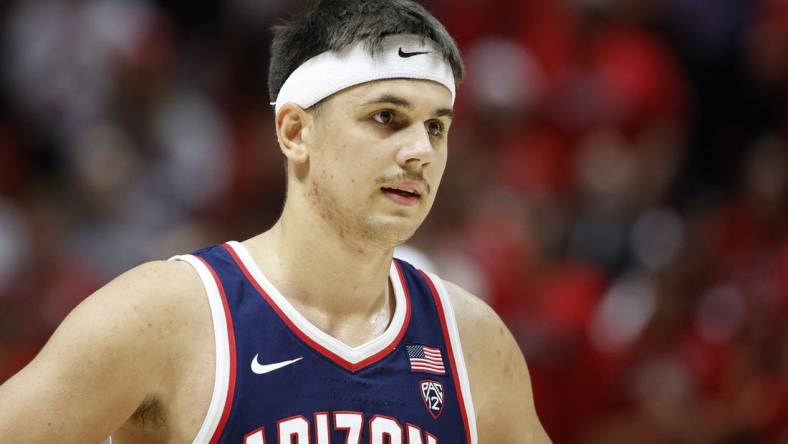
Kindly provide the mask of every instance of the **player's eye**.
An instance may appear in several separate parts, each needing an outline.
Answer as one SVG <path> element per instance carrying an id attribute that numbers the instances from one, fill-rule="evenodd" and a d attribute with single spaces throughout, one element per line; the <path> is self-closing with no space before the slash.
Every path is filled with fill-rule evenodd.
<path id="1" fill-rule="evenodd" d="M 376 113 L 372 116 L 375 121 L 382 124 L 387 125 L 393 122 L 395 117 L 393 112 L 388 110 L 384 110 Z"/>
<path id="2" fill-rule="evenodd" d="M 427 130 L 430 135 L 434 137 L 440 137 L 444 135 L 445 130 L 445 126 L 441 121 L 437 120 L 433 120 L 426 123 Z"/>

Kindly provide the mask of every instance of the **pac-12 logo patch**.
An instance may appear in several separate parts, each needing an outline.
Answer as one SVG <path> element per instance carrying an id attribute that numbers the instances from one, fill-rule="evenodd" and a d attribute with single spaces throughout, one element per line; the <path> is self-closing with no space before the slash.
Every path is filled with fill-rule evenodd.
<path id="1" fill-rule="evenodd" d="M 443 386 L 440 382 L 429 380 L 424 380 L 419 382 L 421 395 L 427 409 L 431 416 L 436 420 L 439 418 L 442 412 L 444 404 L 444 390 Z"/>

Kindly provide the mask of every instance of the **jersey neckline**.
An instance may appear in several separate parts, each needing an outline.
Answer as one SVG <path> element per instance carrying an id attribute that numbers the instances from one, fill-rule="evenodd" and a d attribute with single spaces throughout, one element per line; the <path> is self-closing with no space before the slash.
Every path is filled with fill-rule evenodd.
<path id="1" fill-rule="evenodd" d="M 350 346 L 323 331 L 303 316 L 266 277 L 244 245 L 236 241 L 230 241 L 223 245 L 241 270 L 256 289 L 288 327 L 307 345 L 347 370 L 355 372 L 376 363 L 394 351 L 404 335 L 410 321 L 411 313 L 411 302 L 404 276 L 397 261 L 393 259 L 389 274 L 389 279 L 393 287 L 395 299 L 395 311 L 389 326 L 382 334 L 363 344 L 355 347 Z"/>

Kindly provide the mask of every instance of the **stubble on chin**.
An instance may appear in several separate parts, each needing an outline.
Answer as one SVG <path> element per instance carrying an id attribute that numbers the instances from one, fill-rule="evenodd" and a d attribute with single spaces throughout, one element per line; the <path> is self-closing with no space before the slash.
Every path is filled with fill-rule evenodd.
<path id="1" fill-rule="evenodd" d="M 307 195 L 309 201 L 319 216 L 322 223 L 331 230 L 350 248 L 358 252 L 384 250 L 391 249 L 406 242 L 415 232 L 421 221 L 412 226 L 404 221 L 392 221 L 378 216 L 370 209 L 376 207 L 375 196 L 371 196 L 364 209 L 362 205 L 355 207 L 344 202 L 319 181 L 313 180 Z"/>

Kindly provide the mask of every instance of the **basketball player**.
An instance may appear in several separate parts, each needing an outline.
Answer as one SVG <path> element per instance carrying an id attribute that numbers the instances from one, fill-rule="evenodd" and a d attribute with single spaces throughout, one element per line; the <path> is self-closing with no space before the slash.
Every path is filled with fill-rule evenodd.
<path id="1" fill-rule="evenodd" d="M 447 140 L 456 88 L 464 73 L 458 49 L 441 24 L 413 0 L 323 0 L 290 23 L 275 29 L 269 80 L 279 145 L 287 161 L 288 193 L 282 215 L 273 227 L 250 240 L 213 246 L 164 262 L 151 262 L 125 273 L 85 300 L 66 319 L 33 362 L 0 387 L 0 443 L 98 443 L 110 435 L 113 443 L 374 444 L 510 444 L 550 442 L 536 416 L 526 363 L 510 332 L 490 308 L 461 288 L 392 257 L 394 248 L 407 240 L 424 220 L 434 201 L 447 160 Z"/>

